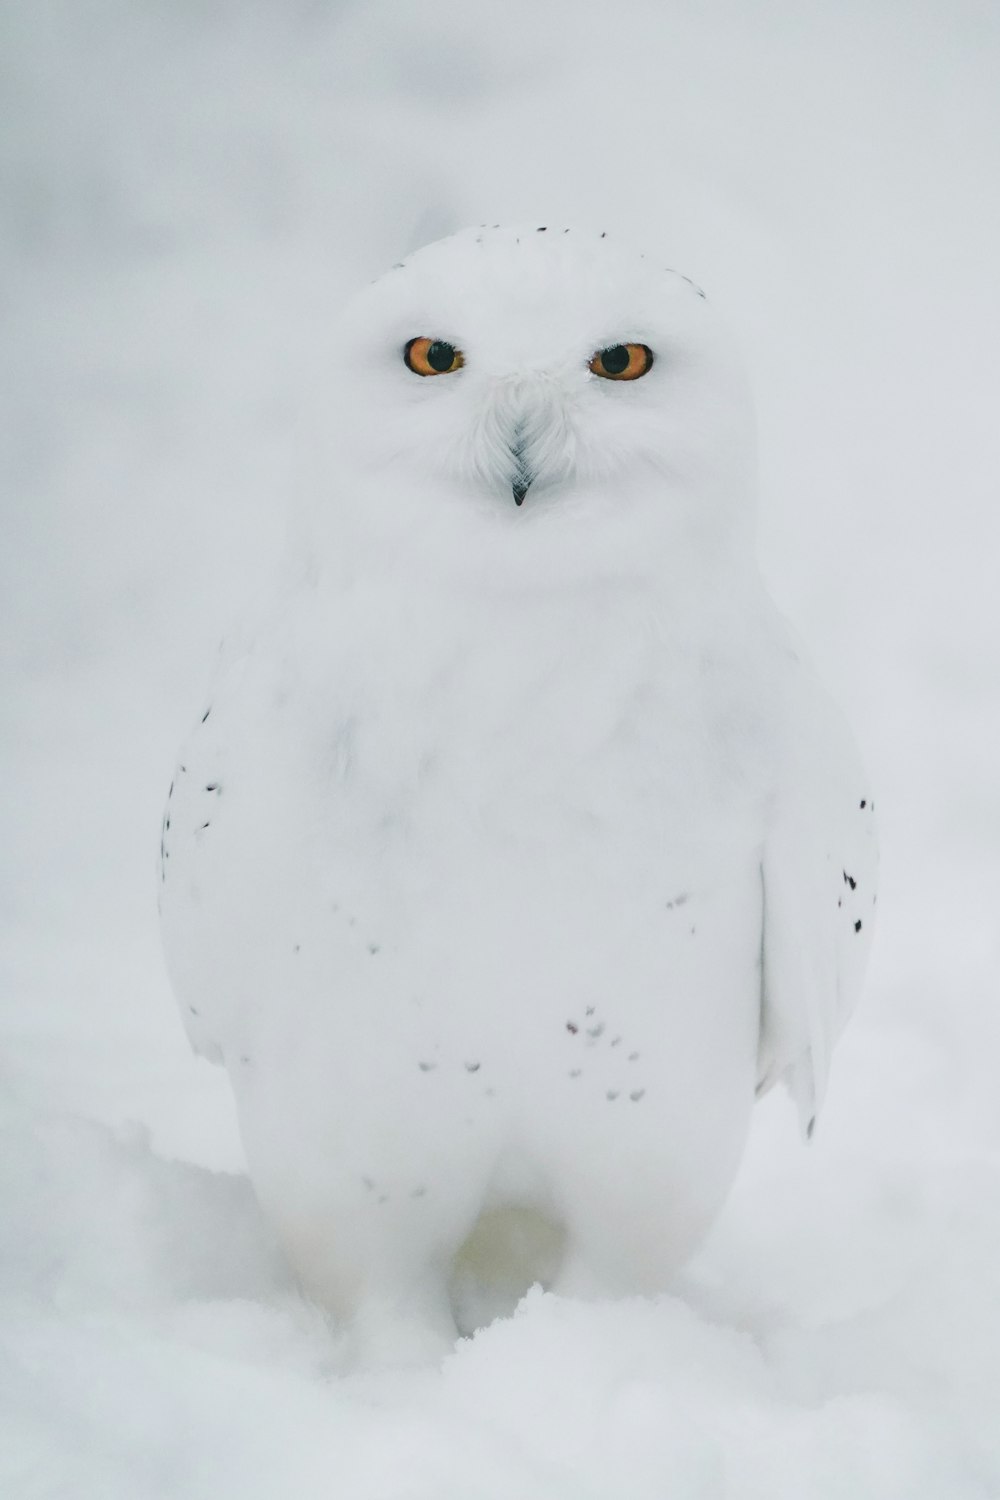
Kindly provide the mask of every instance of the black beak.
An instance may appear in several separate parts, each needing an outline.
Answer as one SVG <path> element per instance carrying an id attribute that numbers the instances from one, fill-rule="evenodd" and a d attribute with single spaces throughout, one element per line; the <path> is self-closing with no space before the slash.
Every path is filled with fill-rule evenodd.
<path id="1" fill-rule="evenodd" d="M 527 466 L 525 459 L 525 446 L 519 435 L 511 445 L 511 452 L 513 464 L 512 491 L 516 505 L 520 507 L 535 476 L 531 472 Z"/>

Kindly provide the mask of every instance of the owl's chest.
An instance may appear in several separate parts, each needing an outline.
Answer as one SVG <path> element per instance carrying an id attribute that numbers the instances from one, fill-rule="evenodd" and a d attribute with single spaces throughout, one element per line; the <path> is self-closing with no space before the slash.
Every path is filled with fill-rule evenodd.
<path id="1" fill-rule="evenodd" d="M 615 842 L 648 836 L 681 840 L 691 820 L 742 800 L 758 733 L 751 699 L 735 703 L 715 664 L 700 653 L 667 649 L 648 622 L 594 617 L 557 632 L 542 621 L 497 621 L 493 631 L 473 637 L 397 642 L 397 649 L 367 652 L 362 670 L 343 673 L 326 709 L 316 715 L 314 695 L 289 748 L 321 805 L 331 838 L 342 844 L 377 842 L 385 854 L 421 845 L 425 856 L 444 843 L 489 841 L 532 849 L 559 845 L 574 859 L 592 845 L 608 857 Z"/>
<path id="2" fill-rule="evenodd" d="M 760 753 L 751 695 L 732 690 L 738 676 L 702 652 L 669 650 L 647 617 L 594 613 L 570 630 L 545 617 L 492 621 L 489 629 L 368 637 L 365 650 L 346 654 L 328 679 L 295 680 L 282 709 L 278 775 L 271 763 L 254 802 L 268 825 L 264 846 L 284 850 L 274 867 L 303 886 L 302 901 L 325 908 L 377 913 L 385 930 L 474 929 L 499 952 L 512 929 L 543 944 L 545 931 L 608 924 L 610 912 L 708 885 L 729 868 L 742 868 L 760 833 L 761 777 L 751 770 Z"/>
<path id="3" fill-rule="evenodd" d="M 507 636 L 401 641 L 343 653 L 334 671 L 252 673 L 211 711 L 220 757 L 203 779 L 220 783 L 209 826 L 194 834 L 208 932 L 238 928 L 248 991 L 263 984 L 308 1007 L 333 994 L 366 994 L 378 1013 L 395 1016 L 403 1053 L 456 1032 L 455 1046 L 506 1048 L 505 1034 L 485 1035 L 483 1016 L 501 1018 L 519 1005 L 560 1041 L 606 1026 L 610 1040 L 638 1032 L 650 996 L 661 994 L 667 975 L 676 993 L 728 993 L 732 967 L 751 988 L 759 940 L 759 850 L 765 782 L 757 710 L 746 674 L 706 652 L 669 652 L 653 630 L 620 630 L 595 617 L 571 636 L 511 623 Z"/>

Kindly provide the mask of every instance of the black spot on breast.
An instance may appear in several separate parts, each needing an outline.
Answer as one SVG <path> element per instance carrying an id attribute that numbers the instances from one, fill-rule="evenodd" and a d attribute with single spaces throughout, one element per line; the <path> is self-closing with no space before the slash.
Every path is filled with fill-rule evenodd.
<path id="1" fill-rule="evenodd" d="M 866 805 L 866 799 L 862 799 L 860 802 L 860 809 L 865 809 Z"/>
<path id="2" fill-rule="evenodd" d="M 220 787 L 218 783 L 211 783 L 206 785 L 205 790 L 209 792 L 216 792 L 220 791 Z"/>
<path id="3" fill-rule="evenodd" d="M 636 1089 L 638 1090 L 631 1091 L 629 1097 L 632 1102 L 638 1102 L 644 1097 L 645 1089 Z"/>
<path id="4" fill-rule="evenodd" d="M 201 721 L 202 723 L 206 722 L 211 712 L 211 705 L 205 712 L 202 717 Z"/>
<path id="5" fill-rule="evenodd" d="M 609 1101 L 615 1101 L 619 1096 L 619 1090 L 608 1090 L 606 1093 L 606 1099 Z"/>
<path id="6" fill-rule="evenodd" d="M 570 1034 L 575 1035 L 578 1033 L 579 1029 L 578 1025 L 572 1021 L 566 1021 L 566 1029 Z"/>
<path id="7" fill-rule="evenodd" d="M 856 887 L 857 883 L 855 879 L 844 870 L 843 875 L 844 882 L 848 884 L 849 888 L 853 891 Z"/>
<path id="8" fill-rule="evenodd" d="M 379 945 L 371 942 L 368 946 L 369 955 L 376 956 L 381 950 Z"/>
<path id="9" fill-rule="evenodd" d="M 569 1071 L 568 1076 L 573 1079 L 580 1077 L 582 1071 L 580 1068 L 576 1068 Z"/>
<path id="10" fill-rule="evenodd" d="M 481 1066 L 480 1062 L 476 1061 L 477 1062 L 465 1062 L 465 1070 L 471 1074 L 478 1072 Z"/>
<path id="11" fill-rule="evenodd" d="M 200 1015 L 200 1013 L 198 1009 L 192 1005 L 189 1005 L 189 1012 L 196 1017 Z"/>
<path id="12" fill-rule="evenodd" d="M 436 1062 L 430 1061 L 420 1061 L 418 1064 L 420 1071 L 427 1073 L 434 1070 L 437 1066 Z"/>
<path id="13" fill-rule="evenodd" d="M 593 1039 L 597 1039 L 604 1033 L 605 1025 L 602 1021 L 593 1027 L 587 1029 L 587 1036 Z"/>
<path id="14" fill-rule="evenodd" d="M 862 921 L 859 919 L 854 922 L 854 929 L 856 933 L 860 932 L 862 929 Z"/>

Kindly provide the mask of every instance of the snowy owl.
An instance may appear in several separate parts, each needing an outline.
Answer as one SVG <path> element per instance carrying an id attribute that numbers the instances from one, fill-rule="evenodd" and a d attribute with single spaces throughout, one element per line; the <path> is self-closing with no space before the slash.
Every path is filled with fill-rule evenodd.
<path id="1" fill-rule="evenodd" d="M 753 557 L 754 431 L 743 377 L 703 295 L 688 279 L 595 233 L 497 227 L 466 231 L 425 248 L 366 288 L 326 338 L 330 387 L 320 393 L 329 462 L 301 514 L 276 586 L 225 648 L 214 685 L 177 764 L 163 825 L 161 907 L 168 964 L 193 1047 L 228 1069 L 255 1191 L 305 1289 L 375 1353 L 468 1330 L 509 1308 L 533 1282 L 588 1296 L 660 1291 L 720 1210 L 741 1158 L 755 1096 L 784 1078 L 809 1130 L 822 1099 L 833 1044 L 857 997 L 872 927 L 876 859 L 871 795 L 849 733 L 765 592 Z"/>

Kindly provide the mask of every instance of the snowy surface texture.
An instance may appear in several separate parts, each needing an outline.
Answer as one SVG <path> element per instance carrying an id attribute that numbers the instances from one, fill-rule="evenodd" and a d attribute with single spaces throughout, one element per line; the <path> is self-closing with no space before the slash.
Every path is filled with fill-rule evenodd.
<path id="1" fill-rule="evenodd" d="M 7 5 L 2 52 L 4 542 L 1 548 L 5 725 L 0 1422 L 0 1494 L 89 1500 L 350 1495 L 361 1500 L 618 1500 L 622 1498 L 988 1500 L 1000 1493 L 1000 1006 L 1000 864 L 997 364 L 1000 336 L 996 13 L 985 5 L 511 5 L 101 4 Z M 296 1294 L 248 1188 L 225 1077 L 189 1056 L 158 956 L 152 850 L 178 735 L 192 718 L 225 624 L 268 573 L 290 490 L 316 484 L 324 334 L 344 292 L 422 242 L 463 222 L 548 219 L 619 229 L 695 275 L 737 328 L 755 377 L 762 464 L 761 556 L 770 583 L 856 727 L 877 792 L 883 849 L 879 930 L 864 1004 L 838 1050 L 818 1137 L 800 1146 L 790 1105 L 773 1095 L 759 1108 L 743 1170 L 710 1240 L 664 1298 L 594 1305 L 539 1295 L 422 1374 L 345 1375 L 338 1338 Z"/>

